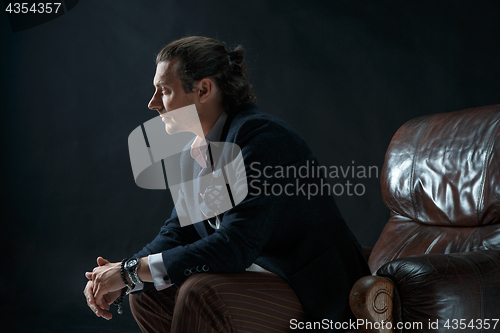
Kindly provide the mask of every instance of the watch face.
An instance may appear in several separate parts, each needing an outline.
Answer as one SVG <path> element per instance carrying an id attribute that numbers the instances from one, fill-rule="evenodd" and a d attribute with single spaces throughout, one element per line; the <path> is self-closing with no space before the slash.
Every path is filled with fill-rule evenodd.
<path id="1" fill-rule="evenodd" d="M 131 267 L 137 264 L 137 260 L 135 259 L 130 260 L 127 264 L 127 267 Z"/>

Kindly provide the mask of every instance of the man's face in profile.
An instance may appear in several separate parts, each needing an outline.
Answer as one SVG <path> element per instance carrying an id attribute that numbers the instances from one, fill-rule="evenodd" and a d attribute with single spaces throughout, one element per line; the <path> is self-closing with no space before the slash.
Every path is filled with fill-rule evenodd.
<path id="1" fill-rule="evenodd" d="M 193 104 L 195 93 L 186 94 L 183 88 L 181 80 L 175 75 L 176 59 L 171 59 L 173 60 L 160 62 L 157 66 L 156 72 L 153 83 L 155 87 L 155 92 L 147 107 L 152 110 L 156 110 L 161 116 L 168 134 L 174 134 L 187 131 L 191 132 L 195 132 L 194 126 L 199 124 L 199 118 L 193 119 L 193 115 L 185 112 L 171 112 L 180 108 Z"/>

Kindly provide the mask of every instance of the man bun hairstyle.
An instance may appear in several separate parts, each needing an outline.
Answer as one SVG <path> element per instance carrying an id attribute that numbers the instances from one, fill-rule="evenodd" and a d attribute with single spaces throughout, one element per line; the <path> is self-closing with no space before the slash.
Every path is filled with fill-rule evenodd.
<path id="1" fill-rule="evenodd" d="M 183 88 L 186 93 L 192 93 L 196 82 L 204 78 L 210 78 L 215 81 L 222 94 L 222 104 L 225 112 L 231 115 L 239 112 L 249 107 L 250 103 L 256 102 L 256 96 L 251 90 L 251 85 L 246 81 L 247 73 L 246 64 L 244 60 L 244 50 L 241 44 L 231 50 L 227 49 L 225 44 L 217 40 L 211 38 L 196 36 L 190 36 L 172 42 L 162 49 L 157 56 L 156 60 L 156 64 L 176 58 L 178 60 L 175 71 L 175 75 L 180 78 Z"/>

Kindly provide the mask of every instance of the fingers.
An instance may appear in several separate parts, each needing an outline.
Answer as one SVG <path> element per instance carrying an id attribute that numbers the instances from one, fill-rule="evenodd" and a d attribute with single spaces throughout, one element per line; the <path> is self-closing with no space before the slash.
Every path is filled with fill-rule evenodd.
<path id="1" fill-rule="evenodd" d="M 109 291 L 114 291 L 120 289 L 122 289 L 125 285 L 121 277 L 120 270 L 121 263 L 108 263 L 103 266 L 95 267 L 89 279 L 93 281 L 93 293 L 95 298 L 98 293 L 98 288 L 102 286 L 104 288 L 102 294 L 105 294 Z M 104 263 L 106 261 L 102 261 L 99 258 L 100 263 Z M 100 305 L 99 303 L 96 304 Z"/>
<path id="2" fill-rule="evenodd" d="M 112 314 L 103 310 L 102 308 L 96 305 L 94 297 L 92 293 L 92 287 L 93 283 L 92 281 L 88 281 L 86 286 L 84 290 L 84 294 L 87 300 L 87 304 L 92 311 L 99 317 L 100 316 L 108 320 L 112 318 Z M 108 305 L 107 310 L 109 310 L 109 306 Z"/>
<path id="3" fill-rule="evenodd" d="M 92 272 L 86 272 L 85 275 L 89 280 L 84 290 L 84 294 L 87 300 L 87 304 L 92 311 L 98 316 L 102 317 L 108 320 L 112 318 L 112 314 L 108 312 L 110 308 L 110 304 L 113 301 L 107 302 L 110 300 L 109 295 L 105 300 L 104 297 L 107 294 L 106 287 L 101 285 L 99 276 L 97 272 L 99 267 L 103 266 L 110 263 L 109 261 L 101 257 L 98 257 L 97 260 L 98 267 L 94 268 Z"/>
<path id="4" fill-rule="evenodd" d="M 112 319 L 113 315 L 109 312 L 103 310 L 103 312 L 102 317 L 107 320 L 108 320 Z M 109 311 L 109 307 L 108 305 L 108 309 Z"/>
<path id="5" fill-rule="evenodd" d="M 93 284 L 93 294 L 95 298 L 95 294 L 96 296 L 98 286 L 101 284 L 102 278 L 102 270 L 103 269 L 99 270 L 100 267 L 95 267 L 91 275 L 91 279 L 94 283 Z"/>
<path id="6" fill-rule="evenodd" d="M 92 280 L 94 279 L 96 270 L 101 266 L 105 265 L 106 264 L 110 262 L 105 259 L 101 258 L 103 257 L 98 257 L 97 260 L 98 266 L 93 269 L 92 272 L 86 272 L 85 275 L 87 279 Z"/>
<path id="7" fill-rule="evenodd" d="M 94 294 L 94 297 L 96 305 L 101 308 L 104 308 L 107 304 L 104 300 L 103 298 L 108 292 L 107 288 L 102 283 L 98 283 L 97 285 L 96 291 Z"/>
<path id="8" fill-rule="evenodd" d="M 97 289 L 97 287 L 99 283 L 99 281 L 96 281 L 98 280 L 94 278 L 93 281 L 94 282 L 92 288 L 92 293 L 94 296 L 95 297 Z"/>
<path id="9" fill-rule="evenodd" d="M 111 263 L 107 260 L 101 257 L 99 257 L 98 256 L 97 261 L 98 266 L 102 266 L 106 264 L 107 264 Z"/>
<path id="10" fill-rule="evenodd" d="M 108 311 L 103 310 L 105 309 L 101 309 L 101 313 L 100 316 L 105 319 L 108 320 L 112 319 L 113 315 L 109 312 L 108 312 L 109 310 L 109 304 L 106 310 L 108 310 Z"/>
<path id="11" fill-rule="evenodd" d="M 110 298 L 109 294 L 105 294 L 107 295 L 104 295 L 103 300 L 104 298 L 104 309 L 109 311 L 110 307 L 110 304 L 114 302 L 110 299 Z"/>

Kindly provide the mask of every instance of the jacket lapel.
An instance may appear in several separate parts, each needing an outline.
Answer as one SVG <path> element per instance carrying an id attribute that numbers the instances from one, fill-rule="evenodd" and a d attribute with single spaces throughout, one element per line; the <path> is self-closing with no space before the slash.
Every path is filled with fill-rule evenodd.
<path id="1" fill-rule="evenodd" d="M 203 238 L 214 232 L 214 231 L 209 225 L 206 220 L 201 222 L 196 223 L 193 225 L 197 231 L 199 235 Z M 225 142 L 233 117 L 229 115 L 224 125 L 219 142 Z M 195 166 L 194 170 L 193 179 L 200 177 L 212 172 L 210 167 L 205 168 L 200 174 L 201 167 L 197 168 Z M 200 181 L 195 181 L 195 192 L 197 196 L 200 191 Z"/>

